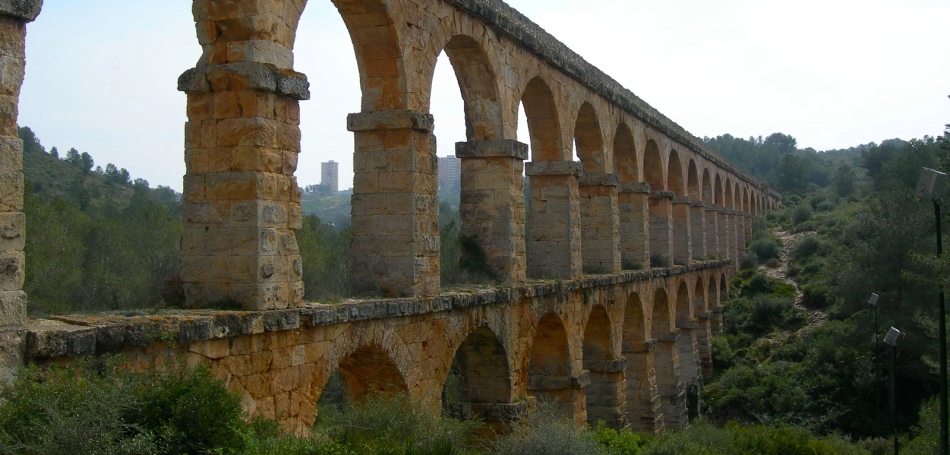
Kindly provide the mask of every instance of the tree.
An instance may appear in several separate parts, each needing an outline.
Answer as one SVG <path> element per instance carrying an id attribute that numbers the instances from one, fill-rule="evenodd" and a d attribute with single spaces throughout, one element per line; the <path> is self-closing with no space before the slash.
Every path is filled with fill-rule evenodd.
<path id="1" fill-rule="evenodd" d="M 835 189 L 839 196 L 844 197 L 848 197 L 853 194 L 856 180 L 856 174 L 853 168 L 846 163 L 841 163 L 835 171 L 834 179 Z"/>
<path id="2" fill-rule="evenodd" d="M 766 138 L 764 142 L 764 146 L 773 148 L 784 154 L 793 152 L 797 150 L 797 142 L 794 137 L 781 133 L 773 133 Z"/>

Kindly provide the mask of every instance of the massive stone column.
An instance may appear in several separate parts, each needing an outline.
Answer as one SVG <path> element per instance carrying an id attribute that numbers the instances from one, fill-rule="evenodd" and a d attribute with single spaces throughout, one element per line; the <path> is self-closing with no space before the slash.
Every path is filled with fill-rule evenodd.
<path id="1" fill-rule="evenodd" d="M 385 111 L 349 115 L 347 128 L 355 133 L 354 171 L 355 175 L 352 203 L 351 288 L 354 293 L 398 297 L 425 297 L 438 295 L 440 291 L 440 244 L 438 229 L 437 164 L 432 115 L 408 111 Z"/>
<path id="2" fill-rule="evenodd" d="M 527 250 L 528 276 L 532 278 L 554 278 L 573 279 L 582 275 L 580 208 L 579 203 L 578 177 L 581 172 L 580 163 L 570 162 L 527 162 L 526 173 L 529 177 L 530 199 L 526 246 Z"/>
<path id="3" fill-rule="evenodd" d="M 707 250 L 707 259 L 719 259 L 722 255 L 720 235 L 718 225 L 718 212 L 716 208 L 710 205 L 704 209 L 706 227 L 705 230 L 705 235 Z"/>
<path id="4" fill-rule="evenodd" d="M 713 376 L 712 351 L 712 333 L 711 316 L 709 312 L 697 314 L 697 328 L 695 332 L 696 343 L 702 375 L 705 380 L 711 380 Z"/>
<path id="5" fill-rule="evenodd" d="M 287 4 L 282 12 L 273 12 L 274 2 L 251 0 L 224 2 L 196 0 L 193 6 L 199 41 L 205 50 L 197 66 L 179 77 L 178 90 L 186 92 L 188 121 L 185 131 L 186 174 L 184 178 L 182 258 L 181 275 L 188 307 L 198 307 L 227 302 L 240 304 L 244 309 L 263 310 L 300 306 L 303 298 L 302 264 L 294 232 L 302 223 L 299 188 L 294 174 L 300 147 L 299 100 L 309 99 L 309 84 L 303 74 L 293 71 L 293 42 L 300 11 Z"/>
<path id="6" fill-rule="evenodd" d="M 657 384 L 659 390 L 661 406 L 664 415 L 666 428 L 675 430 L 684 429 L 688 424 L 684 385 L 681 381 L 677 342 L 679 338 L 677 331 L 661 334 L 657 339 L 657 349 L 655 353 L 655 365 Z"/>
<path id="7" fill-rule="evenodd" d="M 741 227 L 739 220 L 738 212 L 734 210 L 728 210 L 726 215 L 727 219 L 728 232 L 730 245 L 730 257 L 737 258 L 742 254 L 742 246 L 740 242 L 742 238 L 740 233 Z"/>
<path id="8" fill-rule="evenodd" d="M 26 24 L 37 18 L 42 6 L 42 0 L 0 0 L 0 266 L 0 351 L 0 382 L 10 382 L 15 369 L 23 363 L 24 327 L 27 319 L 26 296 L 22 290 L 25 274 L 25 258 L 23 253 L 26 231 L 23 209 L 23 145 L 17 133 L 18 100 L 25 73 L 25 50 Z"/>
<path id="9" fill-rule="evenodd" d="M 692 244 L 692 258 L 695 260 L 704 260 L 708 258 L 706 231 L 705 208 L 705 204 L 701 201 L 690 201 L 691 238 Z"/>
<path id="10" fill-rule="evenodd" d="M 674 263 L 678 265 L 688 265 L 692 259 L 692 243 L 690 230 L 691 226 L 690 215 L 690 201 L 682 197 L 676 197 L 672 203 Z"/>
<path id="11" fill-rule="evenodd" d="M 720 244 L 720 256 L 724 259 L 728 259 L 735 258 L 735 250 L 734 235 L 730 233 L 730 225 L 728 211 L 729 210 L 720 208 L 718 211 L 718 224 Z"/>
<path id="12" fill-rule="evenodd" d="M 626 359 L 627 369 L 625 373 L 626 393 L 626 411 L 628 423 L 633 430 L 656 434 L 664 428 L 660 397 L 654 365 L 654 354 L 656 347 L 656 339 L 648 341 L 632 341 L 623 343 L 623 354 Z"/>
<path id="13" fill-rule="evenodd" d="M 621 258 L 622 268 L 626 270 L 637 269 L 648 267 L 650 262 L 650 220 L 648 214 L 650 189 L 647 183 L 625 183 L 620 186 L 619 191 L 620 237 Z"/>
<path id="14" fill-rule="evenodd" d="M 616 174 L 585 174 L 581 178 L 579 183 L 581 220 L 582 220 L 582 253 L 584 273 L 615 273 L 621 271 L 620 236 L 620 220 L 618 200 L 618 182 Z"/>
<path id="15" fill-rule="evenodd" d="M 677 342 L 679 371 L 680 371 L 680 379 L 685 389 L 693 385 L 697 386 L 700 384 L 701 372 L 696 332 L 699 327 L 697 323 L 693 322 L 683 322 L 677 324 L 679 331 Z"/>
<path id="16" fill-rule="evenodd" d="M 624 373 L 627 368 L 626 358 L 611 360 L 597 360 L 589 361 L 585 359 L 584 369 L 590 371 L 590 383 L 585 390 L 587 401 L 587 422 L 593 426 L 600 421 L 612 428 L 623 429 L 628 423 L 626 417 L 625 400 L 626 384 L 624 380 Z"/>
<path id="17" fill-rule="evenodd" d="M 456 156 L 461 159 L 461 234 L 475 241 L 485 255 L 486 263 L 499 282 L 508 285 L 518 285 L 526 282 L 525 221 L 524 181 L 523 176 L 524 161 L 527 157 L 528 146 L 513 140 L 490 140 L 486 141 L 461 142 L 456 144 Z"/>
<path id="18" fill-rule="evenodd" d="M 672 201 L 675 193 L 668 191 L 655 191 L 650 195 L 649 204 L 650 234 L 650 258 L 651 266 L 655 264 L 666 266 L 673 265 L 673 254 Z"/>

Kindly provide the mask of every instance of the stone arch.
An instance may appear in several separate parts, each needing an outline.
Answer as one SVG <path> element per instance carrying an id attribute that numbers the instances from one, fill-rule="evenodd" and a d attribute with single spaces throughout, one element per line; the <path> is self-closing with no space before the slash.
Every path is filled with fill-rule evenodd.
<path id="1" fill-rule="evenodd" d="M 412 391 L 410 373 L 414 363 L 407 347 L 395 332 L 389 327 L 381 329 L 377 326 L 357 325 L 349 325 L 344 332 L 329 342 L 323 368 L 318 369 L 310 382 L 311 395 L 318 399 L 322 396 L 333 370 L 339 370 L 343 386 L 349 396 L 356 399 L 361 399 L 369 393 L 402 393 Z M 361 382 L 351 389 L 349 381 Z M 423 397 L 413 396 L 415 400 Z"/>
<path id="2" fill-rule="evenodd" d="M 700 185 L 698 172 L 695 160 L 690 159 L 688 164 L 687 177 L 687 193 L 690 198 L 696 201 L 701 200 L 701 185 Z"/>
<path id="3" fill-rule="evenodd" d="M 646 146 L 643 161 L 644 177 L 645 181 L 650 185 L 652 191 L 662 190 L 666 189 L 666 182 L 664 168 L 664 164 L 657 143 L 652 139 L 648 139 Z"/>
<path id="4" fill-rule="evenodd" d="M 712 276 L 708 281 L 707 302 L 707 306 L 709 310 L 713 310 L 719 308 L 719 289 L 716 277 Z"/>
<path id="5" fill-rule="evenodd" d="M 704 202 L 711 204 L 714 202 L 714 198 L 713 194 L 711 177 L 708 168 L 703 170 L 702 174 L 701 185 L 702 194 L 701 199 Z"/>
<path id="6" fill-rule="evenodd" d="M 408 109 L 408 86 L 406 78 L 401 40 L 389 9 L 389 3 L 381 0 L 333 0 L 348 29 L 354 49 L 359 70 L 362 93 L 361 110 L 365 112 Z"/>
<path id="7" fill-rule="evenodd" d="M 674 329 L 670 311 L 670 304 L 665 289 L 659 288 L 654 293 L 651 323 L 652 333 L 657 342 L 654 358 L 657 386 L 660 397 L 660 407 L 665 418 L 666 427 L 676 429 L 683 427 L 686 410 L 680 380 L 678 350 L 677 344 L 679 331 Z"/>
<path id="8" fill-rule="evenodd" d="M 455 72 L 464 104 L 467 141 L 493 140 L 502 137 L 504 128 L 502 109 L 499 99 L 499 87 L 495 69 L 480 43 L 471 37 L 463 35 L 454 35 L 443 47 Z"/>
<path id="9" fill-rule="evenodd" d="M 699 367 L 703 378 L 711 378 L 713 373 L 712 354 L 712 334 L 710 322 L 708 299 L 705 292 L 706 288 L 702 275 L 698 276 L 694 287 L 693 298 L 693 312 L 696 322 L 696 326 L 694 330 L 694 336 L 698 358 Z"/>
<path id="10" fill-rule="evenodd" d="M 706 300 L 703 276 L 698 276 L 694 288 L 692 303 L 693 301 L 693 317 L 698 318 L 708 312 L 709 308 Z"/>
<path id="11" fill-rule="evenodd" d="M 678 152 L 675 149 L 670 152 L 668 163 L 667 189 L 674 192 L 678 196 L 684 196 L 686 193 L 686 189 L 683 174 L 683 169 Z"/>
<path id="12" fill-rule="evenodd" d="M 551 312 L 542 317 L 535 329 L 528 358 L 527 373 L 527 392 L 529 396 L 533 396 L 540 402 L 556 403 L 558 412 L 566 416 L 574 416 L 573 409 L 571 384 L 572 372 L 566 329 L 559 317 Z"/>
<path id="13" fill-rule="evenodd" d="M 671 317 L 670 309 L 666 291 L 662 288 L 657 288 L 654 293 L 651 317 L 651 330 L 652 338 L 659 339 L 666 337 L 673 329 L 673 321 Z"/>
<path id="14" fill-rule="evenodd" d="M 498 405 L 510 403 L 512 395 L 511 379 L 507 353 L 502 343 L 489 327 L 480 327 L 469 333 L 455 352 L 451 367 L 451 374 L 447 377 L 442 396 L 443 408 L 451 414 L 461 418 L 476 416 L 484 420 L 497 420 L 506 414 L 498 411 L 503 407 Z"/>
<path id="15" fill-rule="evenodd" d="M 574 132 L 576 151 L 585 173 L 594 174 L 602 174 L 607 172 L 607 167 L 603 136 L 601 132 L 601 126 L 596 112 L 590 103 L 584 102 L 579 110 Z"/>
<path id="16" fill-rule="evenodd" d="M 529 131 L 532 161 L 570 161 L 570 157 L 565 157 L 560 131 L 560 123 L 555 98 L 547 82 L 540 77 L 535 77 L 527 84 L 522 97 L 522 101 L 527 119 Z"/>
<path id="17" fill-rule="evenodd" d="M 720 283 L 718 295 L 720 304 L 724 299 L 728 298 L 728 285 L 725 273 L 720 278 Z"/>
<path id="18" fill-rule="evenodd" d="M 724 203 L 723 207 L 729 209 L 734 209 L 733 184 L 731 178 L 727 176 L 725 186 Z"/>
<path id="19" fill-rule="evenodd" d="M 629 425 L 636 430 L 651 432 L 657 431 L 656 420 L 659 409 L 658 394 L 654 365 L 652 342 L 648 340 L 647 327 L 645 323 L 643 303 L 637 293 L 633 292 L 628 296 L 624 312 L 622 339 L 623 352 L 627 368 L 625 376 L 625 406 Z"/>
<path id="20" fill-rule="evenodd" d="M 617 128 L 613 144 L 613 152 L 615 159 L 616 172 L 621 183 L 636 183 L 640 181 L 639 170 L 639 161 L 637 155 L 636 147 L 633 135 L 629 127 L 624 123 L 620 123 Z"/>
<path id="21" fill-rule="evenodd" d="M 389 356 L 378 347 L 374 346 L 366 346 L 358 349 L 339 362 L 338 368 L 346 388 L 352 397 L 356 399 L 362 399 L 372 393 L 382 393 L 387 394 L 408 392 L 408 387 L 399 369 Z"/>
<path id="22" fill-rule="evenodd" d="M 686 282 L 682 281 L 677 288 L 675 317 L 676 321 L 676 326 L 679 327 L 689 324 L 693 318 L 692 306 L 689 297 L 689 290 Z"/>
<path id="23" fill-rule="evenodd" d="M 725 208 L 726 206 L 724 202 L 725 197 L 723 184 L 721 176 L 719 172 L 715 172 L 715 182 L 713 190 L 714 198 L 715 196 L 714 203 L 720 207 Z"/>
<path id="24" fill-rule="evenodd" d="M 584 332 L 583 345 L 583 369 L 589 371 L 590 379 L 589 385 L 585 387 L 587 418 L 589 424 L 594 425 L 599 421 L 606 422 L 614 427 L 623 427 L 622 406 L 617 406 L 623 394 L 622 369 L 618 368 L 616 359 L 614 354 L 611 329 L 612 325 L 608 313 L 603 305 L 595 305 L 592 309 Z"/>

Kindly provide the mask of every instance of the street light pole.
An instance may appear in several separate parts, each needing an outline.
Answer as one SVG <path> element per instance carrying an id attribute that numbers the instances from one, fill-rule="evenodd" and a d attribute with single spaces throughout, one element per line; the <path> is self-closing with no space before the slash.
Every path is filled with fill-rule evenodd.
<path id="1" fill-rule="evenodd" d="M 890 391 L 890 409 L 893 428 L 893 441 L 894 455 L 899 455 L 898 422 L 896 408 L 896 380 L 897 340 L 902 333 L 892 326 L 884 337 L 884 342 L 892 347 L 891 366 Z"/>
<path id="2" fill-rule="evenodd" d="M 948 450 L 948 391 L 946 325 L 946 313 L 943 286 L 938 284 L 940 288 L 938 297 L 939 319 L 940 381 L 940 454 L 949 455 Z M 936 225 L 937 258 L 942 255 L 941 222 L 940 207 L 942 202 L 941 195 L 942 190 L 948 179 L 947 174 L 933 169 L 923 167 L 915 196 L 933 201 Z"/>
<path id="3" fill-rule="evenodd" d="M 940 340 L 939 344 L 940 354 L 940 382 L 941 386 L 940 393 L 940 421 L 941 421 L 940 432 L 941 454 L 948 455 L 948 397 L 947 344 L 946 311 L 944 291 L 941 283 L 938 297 L 939 313 L 939 334 Z M 942 253 L 941 216 L 941 198 L 937 198 L 933 200 L 936 223 L 937 258 L 939 259 Z"/>

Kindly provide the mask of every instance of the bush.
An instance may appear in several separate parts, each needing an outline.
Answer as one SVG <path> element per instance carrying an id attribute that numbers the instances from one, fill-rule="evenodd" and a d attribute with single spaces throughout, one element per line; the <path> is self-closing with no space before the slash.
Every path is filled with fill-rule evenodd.
<path id="1" fill-rule="evenodd" d="M 0 393 L 0 454 L 42 454 L 65 453 L 112 454 L 135 454 L 158 453 L 158 447 L 152 433 L 123 419 L 124 415 L 137 409 L 132 383 L 84 371 L 80 375 L 73 369 L 52 369 L 44 371 L 33 367 L 20 370 L 12 384 L 4 385 Z"/>
<path id="2" fill-rule="evenodd" d="M 552 404 L 539 403 L 536 409 L 530 412 L 520 421 L 515 424 L 510 433 L 496 440 L 491 449 L 491 454 L 504 455 L 541 454 L 549 455 L 598 454 L 607 453 L 592 435 L 576 425 L 573 420 L 559 415 Z"/>
<path id="3" fill-rule="evenodd" d="M 644 435 L 635 433 L 627 429 L 620 431 L 615 430 L 605 426 L 603 422 L 599 422 L 591 432 L 591 437 L 611 455 L 638 455 L 642 452 L 642 447 L 648 442 L 650 438 Z"/>
<path id="4" fill-rule="evenodd" d="M 781 245 L 776 238 L 764 238 L 756 240 L 751 244 L 749 249 L 756 254 L 760 261 L 767 261 L 770 259 L 779 258 L 781 253 Z"/>
<path id="5" fill-rule="evenodd" d="M 137 377 L 136 398 L 139 408 L 127 413 L 125 420 L 152 432 L 164 453 L 180 454 L 185 453 L 203 453 L 215 448 L 238 447 L 242 444 L 240 432 L 244 425 L 244 414 L 237 395 L 228 391 L 222 382 L 215 379 L 207 368 L 201 366 L 194 368 L 177 367 L 166 370 L 155 369 Z"/>
<path id="6" fill-rule="evenodd" d="M 799 261 L 805 261 L 819 251 L 820 241 L 817 235 L 807 235 L 800 238 L 793 248 L 791 254 L 792 258 Z"/>
<path id="7" fill-rule="evenodd" d="M 795 224 L 801 224 L 812 219 L 812 209 L 809 205 L 802 204 L 795 209 L 793 213 L 793 220 Z"/>
<path id="8" fill-rule="evenodd" d="M 120 370 L 111 365 L 89 363 L 71 367 L 40 370 L 34 367 L 21 370 L 12 385 L 3 388 L 0 397 L 0 453 L 181 454 L 205 453 L 213 449 L 235 449 L 243 446 L 241 433 L 246 427 L 238 397 L 230 392 L 203 367 L 192 368 L 178 367 L 144 373 L 133 373 Z"/>
<path id="9" fill-rule="evenodd" d="M 758 259 L 754 252 L 748 251 L 739 256 L 738 265 L 740 269 L 755 269 L 757 264 Z"/>
<path id="10" fill-rule="evenodd" d="M 392 395 L 372 395 L 351 406 L 340 409 L 329 407 L 321 409 L 316 430 L 334 441 L 349 453 L 361 454 L 454 454 L 470 444 L 479 425 L 478 421 L 463 421 L 441 416 L 419 405 L 412 403 L 407 394 Z"/>

